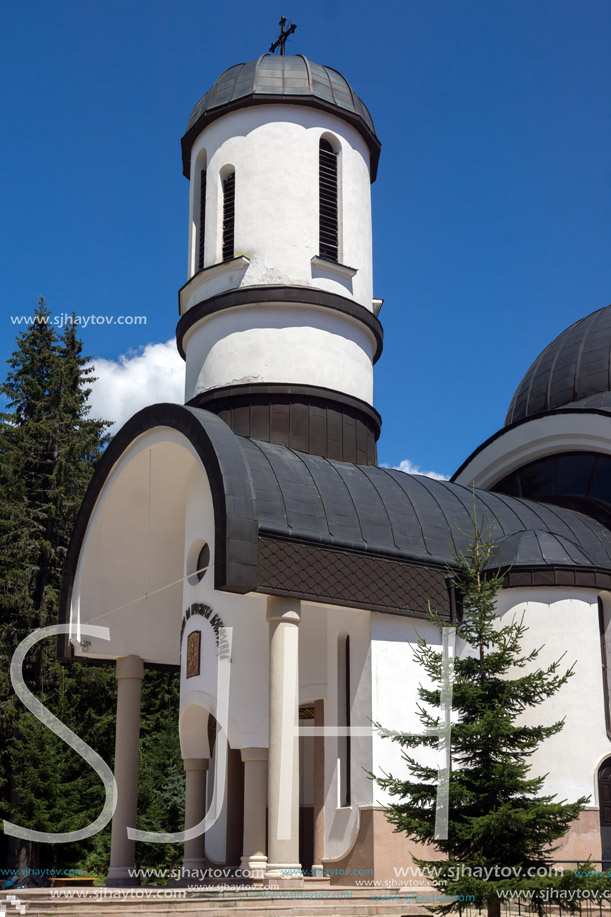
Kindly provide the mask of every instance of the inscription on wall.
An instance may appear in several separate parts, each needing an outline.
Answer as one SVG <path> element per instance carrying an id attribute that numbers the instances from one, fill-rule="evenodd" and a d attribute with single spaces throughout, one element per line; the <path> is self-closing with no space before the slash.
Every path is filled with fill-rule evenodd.
<path id="1" fill-rule="evenodd" d="M 186 625 L 191 617 L 197 615 L 207 620 L 213 630 L 219 657 L 223 659 L 229 657 L 229 644 L 225 635 L 222 630 L 225 626 L 221 618 L 209 605 L 202 603 L 194 603 L 187 608 L 183 616 L 180 634 L 180 642 L 181 648 Z"/>

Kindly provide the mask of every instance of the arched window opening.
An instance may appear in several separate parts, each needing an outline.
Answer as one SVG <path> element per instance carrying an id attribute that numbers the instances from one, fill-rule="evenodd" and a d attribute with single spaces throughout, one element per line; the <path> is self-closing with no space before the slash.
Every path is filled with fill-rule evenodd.
<path id="1" fill-rule="evenodd" d="M 338 157 L 327 139 L 321 138 L 319 146 L 319 256 L 324 259 L 337 262 L 339 258 L 338 214 Z"/>
<path id="2" fill-rule="evenodd" d="M 338 721 L 338 726 L 349 728 L 351 724 L 350 699 L 351 695 L 350 678 L 350 639 L 347 635 L 338 639 L 338 680 L 337 691 L 338 707 L 337 711 Z M 351 738 L 349 734 L 338 737 L 338 803 L 340 807 L 351 807 Z"/>
<path id="3" fill-rule="evenodd" d="M 231 260 L 234 256 L 235 213 L 235 172 L 231 172 L 222 180 L 223 200 L 222 243 L 222 260 L 225 261 Z"/>
<path id="4" fill-rule="evenodd" d="M 205 225 L 207 172 L 205 168 L 200 171 L 200 197 L 199 220 L 198 247 L 198 270 L 202 270 L 204 266 Z"/>
<path id="5" fill-rule="evenodd" d="M 599 629 L 600 633 L 601 655 L 603 690 L 605 715 L 607 734 L 611 739 L 611 672 L 608 665 L 611 661 L 611 616 L 608 602 L 603 601 L 603 598 L 599 596 L 598 601 Z"/>

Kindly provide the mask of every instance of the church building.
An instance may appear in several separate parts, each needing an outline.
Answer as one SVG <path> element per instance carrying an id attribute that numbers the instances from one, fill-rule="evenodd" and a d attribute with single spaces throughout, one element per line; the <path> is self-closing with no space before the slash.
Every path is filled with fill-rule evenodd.
<path id="1" fill-rule="evenodd" d="M 576 322 L 542 352 L 519 385 L 502 430 L 473 452 L 449 482 L 403 473 L 376 464 L 381 418 L 373 406 L 373 368 L 382 353 L 383 335 L 372 272 L 371 187 L 378 169 L 380 143 L 368 108 L 340 72 L 299 55 L 269 54 L 227 69 L 196 104 L 182 139 L 182 167 L 190 186 L 187 281 L 178 292 L 177 346 L 185 361 L 185 404 L 151 404 L 127 421 L 104 453 L 80 510 L 65 569 L 60 621 L 70 625 L 59 656 L 115 661 L 118 684 L 115 774 L 118 788 L 108 885 L 133 885 L 137 799 L 140 688 L 145 666 L 168 666 L 181 672 L 179 729 L 186 781 L 186 829 L 198 828 L 184 843 L 185 871 L 220 863 L 261 881 L 326 871 L 349 885 L 362 869 L 371 878 L 396 880 L 395 867 L 407 867 L 417 845 L 394 833 L 383 812 L 384 796 L 367 773 L 401 773 L 400 749 L 371 728 L 376 721 L 393 730 L 420 732 L 415 693 L 423 675 L 411 652 L 418 634 L 440 646 L 440 629 L 427 620 L 429 604 L 449 622 L 456 619 L 455 595 L 448 567 L 468 543 L 471 514 L 488 515 L 496 548 L 494 569 L 507 571 L 497 608 L 502 620 L 525 612 L 528 646 L 543 646 L 540 663 L 576 659 L 575 675 L 559 694 L 532 713 L 541 723 L 567 718 L 563 732 L 547 741 L 532 759 L 534 774 L 546 774 L 546 790 L 568 800 L 589 795 L 590 802 L 553 857 L 566 861 L 611 857 L 611 727 L 606 656 L 611 627 L 611 306 Z M 86 633 L 93 623 L 109 628 L 109 640 Z"/>

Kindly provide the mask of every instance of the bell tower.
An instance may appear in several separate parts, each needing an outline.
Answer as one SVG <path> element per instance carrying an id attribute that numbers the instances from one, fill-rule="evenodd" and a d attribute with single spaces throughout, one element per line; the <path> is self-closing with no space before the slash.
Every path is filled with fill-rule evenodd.
<path id="1" fill-rule="evenodd" d="M 190 182 L 189 211 L 188 282 L 179 291 L 178 347 L 186 362 L 186 403 L 218 413 L 236 433 L 343 461 L 374 465 L 381 419 L 373 407 L 373 366 L 382 350 L 382 330 L 377 314 L 382 301 L 373 299 L 370 185 L 376 176 L 380 147 L 369 111 L 340 73 L 301 56 L 264 54 L 255 60 L 228 68 L 196 105 L 182 141 L 183 171 Z"/>

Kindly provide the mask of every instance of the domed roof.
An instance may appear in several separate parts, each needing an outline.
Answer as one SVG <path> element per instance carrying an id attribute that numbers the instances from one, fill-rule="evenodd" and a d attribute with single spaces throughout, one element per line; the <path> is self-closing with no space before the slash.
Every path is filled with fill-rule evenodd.
<path id="1" fill-rule="evenodd" d="M 352 124 L 364 137 L 371 153 L 371 180 L 375 180 L 381 144 L 377 137 L 371 116 L 367 108 L 344 77 L 333 68 L 315 63 L 304 56 L 263 54 L 257 59 L 232 66 L 222 74 L 198 102 L 191 115 L 182 142 L 184 174 L 189 177 L 190 153 L 194 140 L 207 124 L 230 111 L 258 104 L 283 103 L 307 105 L 332 112 Z"/>
<path id="2" fill-rule="evenodd" d="M 545 348 L 529 369 L 517 389 L 510 405 L 505 422 L 505 427 L 522 419 L 563 407 L 609 409 L 611 405 L 611 304 L 574 323 Z"/>

